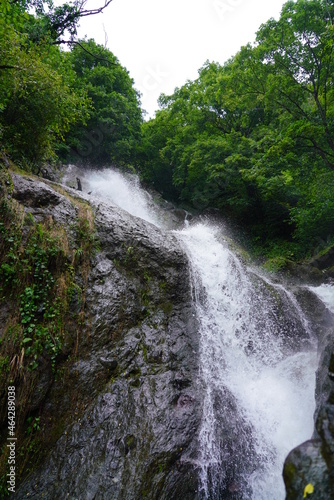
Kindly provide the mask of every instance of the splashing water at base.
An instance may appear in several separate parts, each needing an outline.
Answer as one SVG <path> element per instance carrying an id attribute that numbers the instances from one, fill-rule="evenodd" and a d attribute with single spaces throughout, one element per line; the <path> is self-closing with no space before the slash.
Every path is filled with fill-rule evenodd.
<path id="1" fill-rule="evenodd" d="M 201 375 L 206 392 L 204 403 L 202 427 L 200 432 L 201 498 L 229 498 L 229 495 L 240 494 L 239 498 L 251 498 L 255 500 L 283 499 L 285 495 L 282 473 L 284 459 L 292 448 L 311 437 L 313 429 L 316 351 L 305 329 L 305 318 L 301 316 L 301 310 L 292 303 L 282 287 L 270 290 L 267 282 L 253 281 L 236 257 L 221 243 L 216 239 L 215 229 L 201 224 L 179 232 L 179 236 L 184 243 L 193 266 L 198 319 L 201 325 L 201 344 L 200 357 Z M 290 347 L 291 334 L 300 337 L 299 344 L 307 349 L 300 352 Z M 277 293 L 284 311 L 272 312 Z M 290 332 L 285 331 L 281 322 L 289 318 Z"/>

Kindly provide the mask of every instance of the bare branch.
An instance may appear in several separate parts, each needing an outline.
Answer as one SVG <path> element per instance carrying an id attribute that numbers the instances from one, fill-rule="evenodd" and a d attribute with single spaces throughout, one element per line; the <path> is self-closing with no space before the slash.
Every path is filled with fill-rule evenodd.
<path id="1" fill-rule="evenodd" d="M 95 9 L 83 10 L 79 10 L 80 16 L 80 17 L 84 17 L 101 13 L 105 8 L 109 6 L 112 1 L 113 0 L 105 0 L 104 5 L 100 7 Z"/>

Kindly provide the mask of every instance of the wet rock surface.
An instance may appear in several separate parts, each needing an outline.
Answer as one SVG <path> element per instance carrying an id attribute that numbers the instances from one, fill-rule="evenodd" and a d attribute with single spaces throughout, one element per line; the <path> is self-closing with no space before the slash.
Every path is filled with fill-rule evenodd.
<path id="1" fill-rule="evenodd" d="M 329 475 L 327 465 L 322 455 L 321 448 L 321 440 L 310 440 L 295 448 L 288 456 L 285 462 L 283 473 L 287 492 L 286 500 L 301 500 L 307 496 L 304 493 L 306 486 L 310 484 L 314 489 L 310 497 L 319 500 L 327 500 L 334 497 L 330 495 Z"/>
<path id="2" fill-rule="evenodd" d="M 198 336 L 189 283 L 189 270 L 187 260 L 177 241 L 172 235 L 164 234 L 154 226 L 130 215 L 118 208 L 98 203 L 92 204 L 99 247 L 92 260 L 85 296 L 88 321 L 89 325 L 78 329 L 78 346 L 75 358 L 69 365 L 72 388 L 56 381 L 50 386 L 50 378 L 48 374 L 41 378 L 34 400 L 34 408 L 38 407 L 43 414 L 62 421 L 59 439 L 42 462 L 19 487 L 16 498 L 68 498 L 103 499 L 174 498 L 194 499 L 197 495 L 197 472 L 195 467 L 197 436 L 201 415 L 201 393 L 197 387 L 198 367 Z M 13 174 L 15 188 L 13 195 L 37 220 L 51 215 L 60 223 L 69 225 L 75 221 L 76 211 L 67 196 L 57 192 L 49 185 Z M 75 391 L 82 403 L 72 416 L 68 416 L 68 407 Z"/>
<path id="3" fill-rule="evenodd" d="M 59 223 L 67 227 L 75 222 L 77 214 L 76 209 L 68 198 L 64 195 L 56 191 L 53 187 L 48 185 L 44 182 L 12 173 L 11 175 L 14 185 L 14 189 L 12 194 L 13 198 L 23 205 L 27 213 L 31 213 L 38 222 L 47 218 L 51 217 Z"/>
<path id="4" fill-rule="evenodd" d="M 314 258 L 310 263 L 311 266 L 322 271 L 326 270 L 327 269 L 332 271 L 333 274 L 334 270 L 334 247 L 332 247 L 327 250 L 327 252 Z"/>

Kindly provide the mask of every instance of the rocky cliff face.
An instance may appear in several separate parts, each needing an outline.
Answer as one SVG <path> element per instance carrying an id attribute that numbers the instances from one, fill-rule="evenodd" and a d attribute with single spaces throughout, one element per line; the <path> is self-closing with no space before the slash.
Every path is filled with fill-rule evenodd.
<path id="1" fill-rule="evenodd" d="M 89 196 L 70 189 L 64 190 L 49 182 L 12 174 L 13 189 L 9 197 L 37 223 L 48 221 L 66 231 L 69 247 L 74 256 L 67 263 L 73 274 L 68 333 L 57 359 L 56 367 L 51 369 L 49 353 L 41 352 L 26 410 L 27 422 L 37 422 L 40 429 L 34 434 L 30 424 L 22 423 L 22 433 L 29 436 L 26 442 L 35 464 L 25 468 L 15 498 L 132 499 L 198 499 L 197 440 L 202 411 L 202 393 L 198 378 L 198 331 L 191 293 L 188 260 L 174 237 L 116 207 L 91 201 Z M 284 471 L 288 499 L 304 498 L 305 485 L 312 484 L 319 500 L 334 497 L 333 459 L 334 453 L 334 334 L 331 328 L 333 319 L 320 303 L 314 303 L 314 298 L 303 292 L 299 298 L 318 325 L 320 363 L 317 375 L 317 395 L 316 429 L 313 439 L 293 450 L 287 459 Z M 80 205 L 84 203 L 94 219 L 94 248 L 78 268 L 72 262 L 81 255 L 76 238 Z M 4 333 L 10 313 L 8 303 L 2 302 L 0 309 L 0 338 Z M 22 229 L 24 234 L 29 232 L 28 222 L 24 222 Z M 18 391 L 24 386 L 23 380 L 17 377 Z M 239 493 L 229 493 L 227 498 L 241 498 Z M 229 434 L 229 422 L 224 422 L 224 433 Z M 25 462 L 24 450 L 18 460 Z"/>
<path id="2" fill-rule="evenodd" d="M 169 498 L 196 498 L 197 478 L 193 465 L 196 452 L 196 440 L 201 411 L 201 397 L 197 387 L 198 337 L 189 284 L 189 271 L 187 261 L 176 239 L 170 235 L 162 234 L 157 228 L 114 207 L 92 204 L 98 249 L 92 257 L 85 290 L 85 322 L 76 329 L 75 349 L 68 350 L 63 378 L 40 374 L 40 397 L 36 401 L 42 425 L 48 425 L 57 438 L 43 460 L 19 488 L 15 497 L 108 499 Z M 66 226 L 70 233 L 77 216 L 76 208 L 66 192 L 62 195 L 50 185 L 13 174 L 14 190 L 12 195 L 37 221 L 49 217 Z M 79 298 L 74 296 L 71 307 L 75 310 Z M 83 276 L 76 276 L 77 283 L 82 285 Z"/>

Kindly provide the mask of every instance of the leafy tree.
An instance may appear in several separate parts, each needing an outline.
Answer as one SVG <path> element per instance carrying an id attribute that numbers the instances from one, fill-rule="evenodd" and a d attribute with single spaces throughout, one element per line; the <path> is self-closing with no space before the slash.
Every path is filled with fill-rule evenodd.
<path id="1" fill-rule="evenodd" d="M 323 0 L 299 0 L 286 2 L 279 21 L 271 19 L 259 29 L 255 46 L 247 45 L 222 66 L 207 61 L 200 70 L 198 79 L 187 83 L 170 96 L 160 96 L 161 109 L 154 119 L 143 126 L 143 146 L 140 152 L 140 171 L 146 181 L 151 181 L 164 193 L 173 193 L 178 201 L 190 203 L 197 208 L 215 207 L 232 215 L 249 228 L 254 239 L 265 245 L 288 248 L 282 244 L 287 240 L 295 252 L 297 240 L 301 254 L 315 247 L 315 241 L 324 240 L 333 236 L 334 204 L 329 186 L 333 186 L 334 174 L 333 27 L 334 3 Z"/>
<path id="2" fill-rule="evenodd" d="M 84 162 L 86 159 L 90 162 L 128 164 L 133 162 L 134 150 L 139 140 L 142 117 L 138 92 L 133 88 L 133 82 L 126 69 L 122 67 L 117 59 L 108 49 L 96 44 L 94 40 L 80 41 L 80 46 L 76 45 L 68 55 L 68 59 L 76 74 L 75 87 L 79 93 L 85 91 L 92 104 L 87 122 L 84 126 L 75 127 L 66 137 L 66 142 L 71 155 L 78 161 Z M 99 53 L 99 58 L 94 57 L 92 53 Z"/>
<path id="3" fill-rule="evenodd" d="M 55 151 L 64 159 L 70 157 L 80 161 L 89 157 L 89 161 L 131 163 L 134 149 L 140 135 L 141 113 L 138 93 L 134 90 L 131 78 L 112 53 L 92 40 L 86 41 L 75 40 L 77 23 L 81 17 L 99 13 L 110 4 L 111 0 L 105 0 L 101 6 L 93 10 L 85 8 L 86 1 L 66 3 L 59 7 L 54 7 L 51 1 L 33 0 L 0 0 L 0 72 L 2 78 L 0 82 L 0 132 L 6 150 L 12 157 L 23 160 L 37 171 L 43 161 L 56 157 Z M 71 52 L 62 52 L 59 48 L 64 42 L 72 47 Z M 35 8 L 35 16 L 27 12 L 28 8 Z"/>
<path id="4" fill-rule="evenodd" d="M 286 132 L 293 140 L 297 140 L 300 148 L 313 155 L 320 156 L 329 168 L 334 169 L 333 108 L 334 34 L 332 22 L 334 11 L 333 3 L 326 0 L 299 0 L 295 2 L 289 1 L 284 6 L 279 21 L 271 20 L 260 28 L 257 39 L 262 64 L 267 66 L 270 70 L 270 76 L 267 80 L 266 91 L 266 98 L 267 106 L 274 106 L 285 112 L 292 118 L 292 122 L 287 121 L 288 126 Z"/>
<path id="5" fill-rule="evenodd" d="M 0 120 L 3 142 L 7 150 L 14 158 L 23 159 L 30 165 L 36 164 L 36 169 L 45 160 L 53 156 L 54 146 L 70 128 L 71 124 L 85 119 L 88 104 L 87 100 L 82 94 L 73 92 L 68 85 L 69 75 L 63 77 L 59 70 L 63 56 L 56 47 L 46 51 L 43 47 L 30 45 L 24 34 L 20 34 L 13 28 L 7 25 L 0 41 L 0 58 L 4 65 L 11 69 L 1 70 L 2 78 L 0 84 Z"/>
<path id="6" fill-rule="evenodd" d="M 167 198 L 172 199 L 177 199 L 179 195 L 179 190 L 173 185 L 173 166 L 169 160 L 162 153 L 167 141 L 173 134 L 173 122 L 170 120 L 168 111 L 163 110 L 157 113 L 156 119 L 143 123 L 142 128 L 142 138 L 136 150 L 136 155 L 138 163 L 137 167 L 143 181 L 150 184 Z"/>

